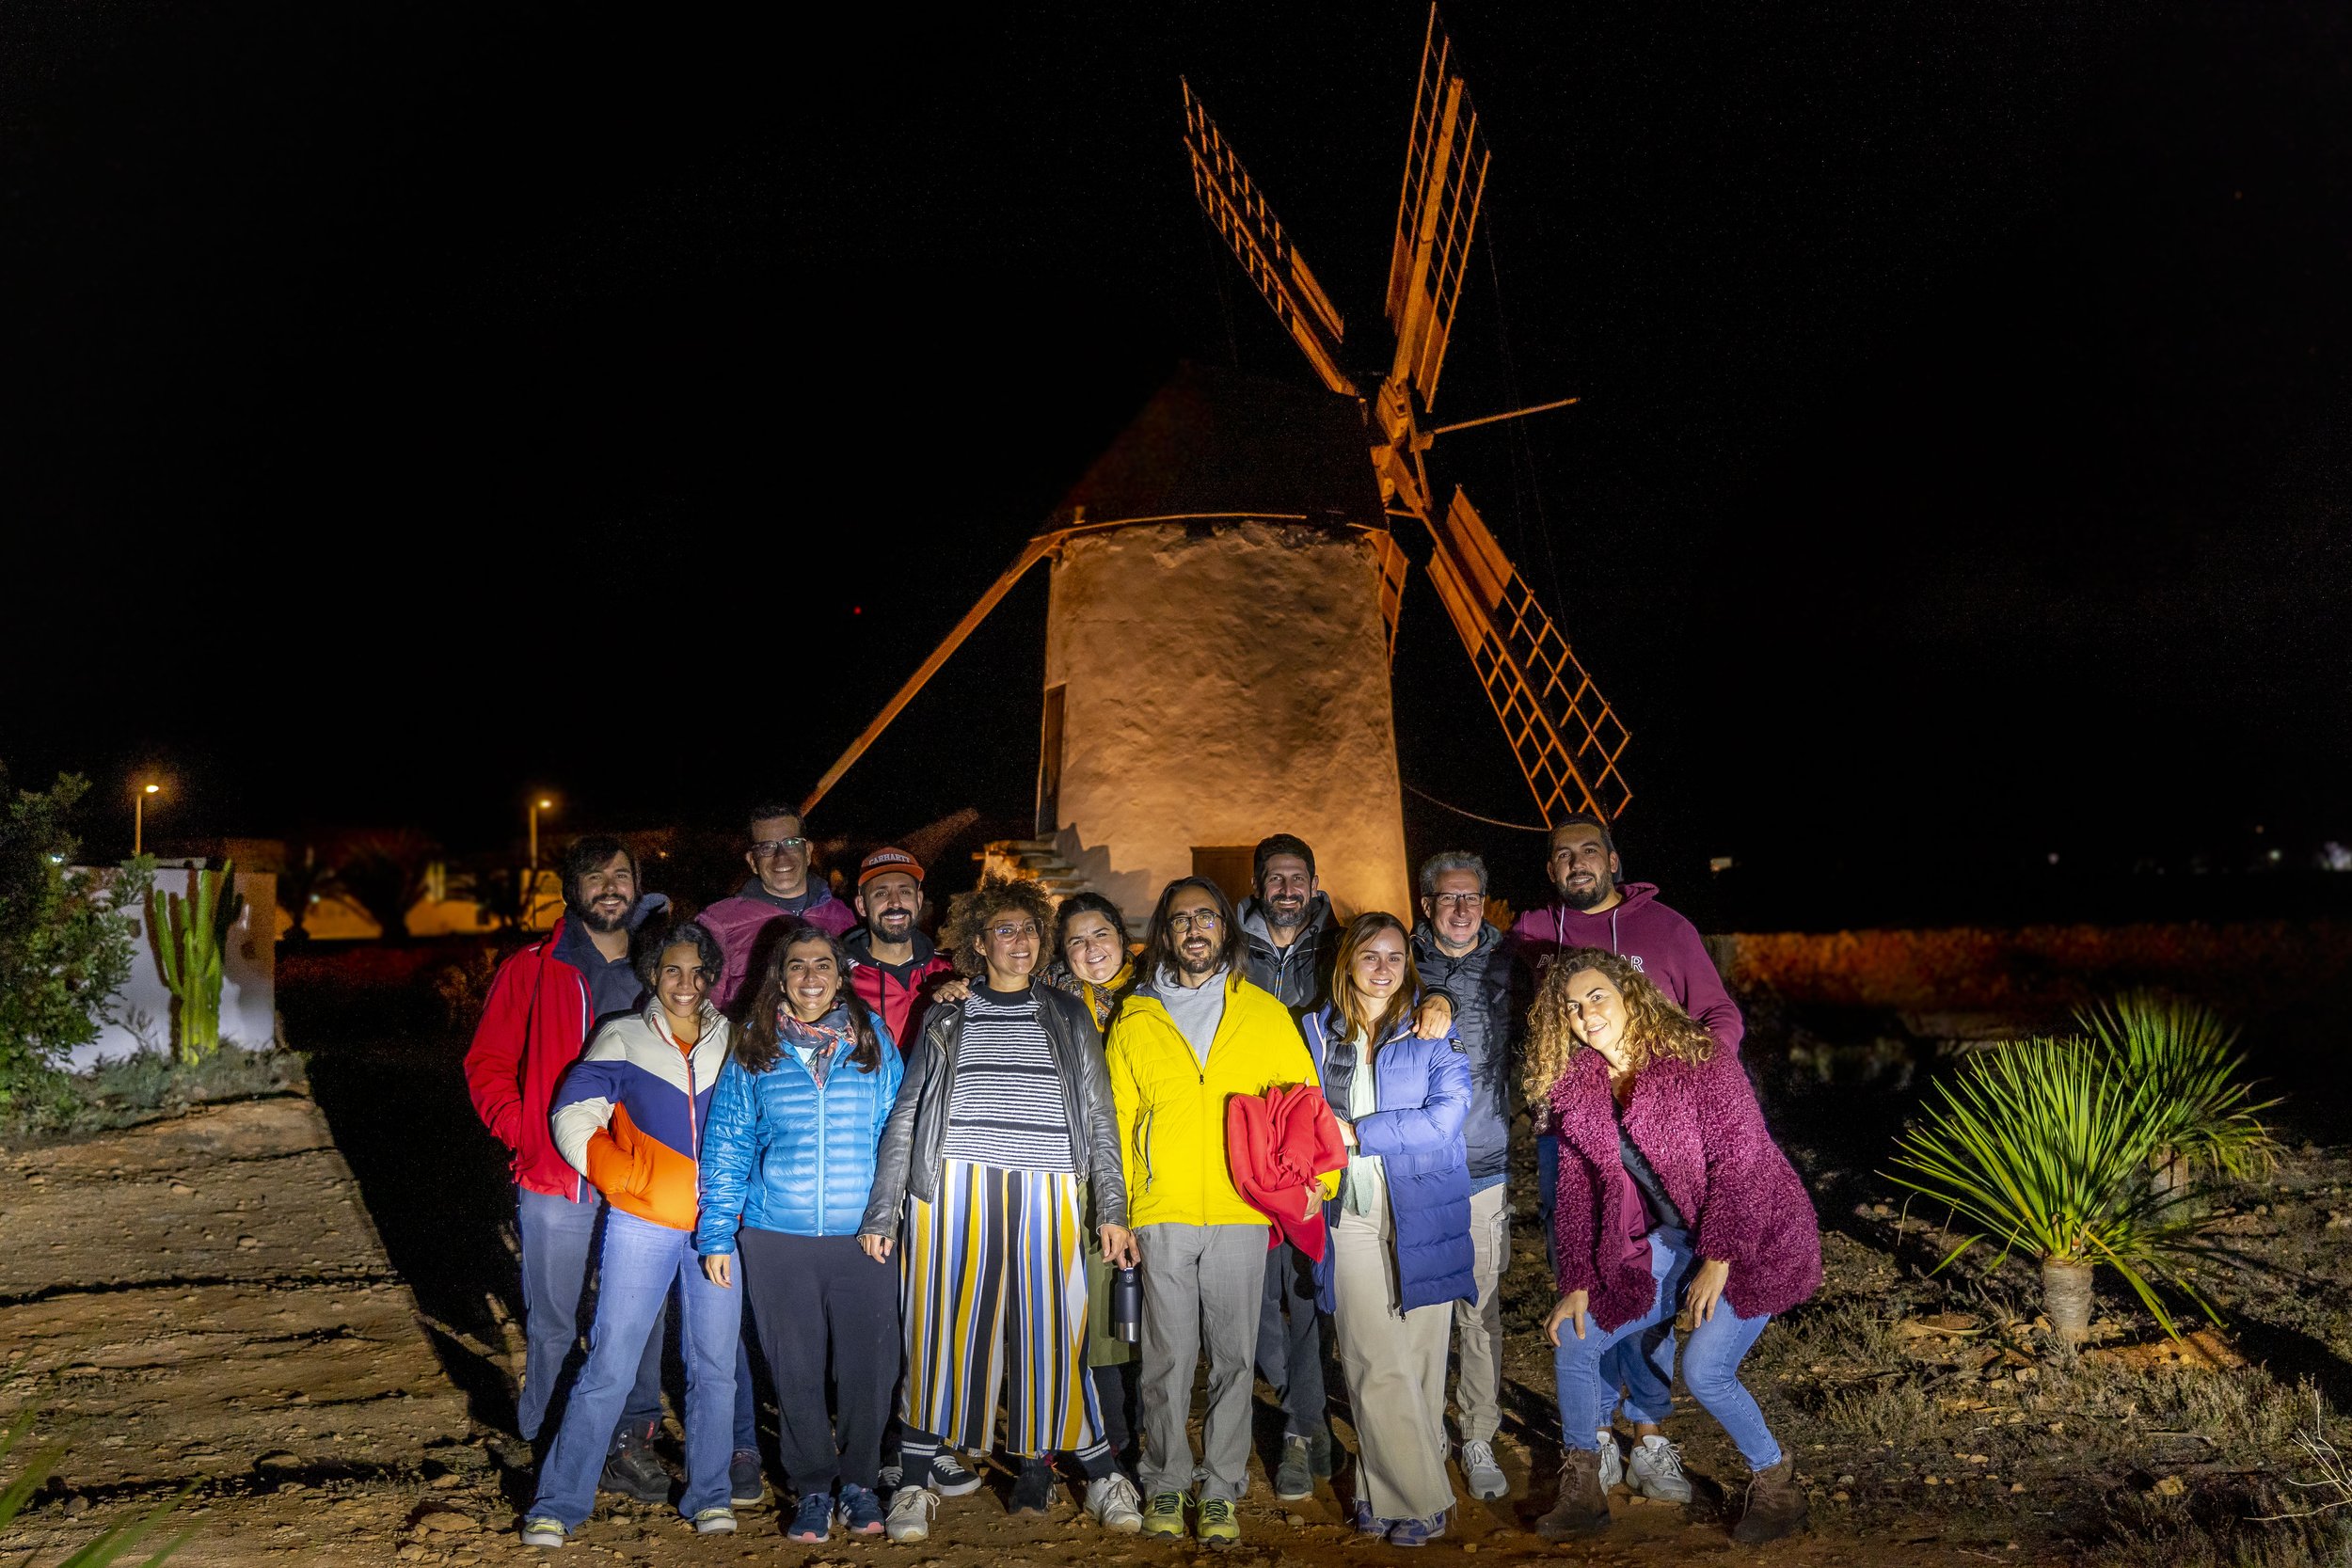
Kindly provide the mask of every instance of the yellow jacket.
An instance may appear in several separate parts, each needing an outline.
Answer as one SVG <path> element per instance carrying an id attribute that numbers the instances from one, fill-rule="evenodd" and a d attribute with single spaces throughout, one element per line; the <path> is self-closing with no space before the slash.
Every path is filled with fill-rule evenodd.
<path id="1" fill-rule="evenodd" d="M 1267 1217 L 1239 1194 L 1231 1178 L 1225 1137 L 1227 1101 L 1233 1095 L 1260 1095 L 1276 1085 L 1318 1084 L 1315 1069 L 1291 1014 L 1274 996 L 1234 974 L 1225 980 L 1225 1005 L 1204 1065 L 1194 1053 L 1146 979 L 1122 1000 L 1112 1022 L 1106 1053 L 1127 1181 L 1130 1228 L 1166 1222 L 1197 1226 L 1267 1223 Z M 1325 1179 L 1327 1196 L 1337 1189 L 1335 1173 Z"/>

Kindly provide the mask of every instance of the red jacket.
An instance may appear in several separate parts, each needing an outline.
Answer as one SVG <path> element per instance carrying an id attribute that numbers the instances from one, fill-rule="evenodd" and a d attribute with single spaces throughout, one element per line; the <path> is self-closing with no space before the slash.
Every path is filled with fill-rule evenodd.
<path id="1" fill-rule="evenodd" d="M 1334 1189 L 1323 1179 L 1346 1167 L 1346 1153 L 1334 1116 L 1322 1090 L 1314 1085 L 1277 1085 L 1261 1096 L 1235 1094 L 1227 1102 L 1226 1143 L 1230 1173 L 1240 1196 L 1270 1218 L 1269 1248 L 1286 1239 L 1312 1261 L 1322 1260 L 1327 1240 L 1323 1203 L 1316 1202 L 1310 1215 L 1301 1216 L 1302 1192 L 1312 1183 L 1323 1197 Z"/>
<path id="2" fill-rule="evenodd" d="M 569 917 L 565 916 L 540 941 L 511 956 L 499 969 L 464 1064 L 469 1095 L 482 1123 L 511 1151 L 511 1178 L 525 1190 L 580 1200 L 581 1178 L 555 1147 L 548 1116 L 558 1082 L 582 1053 L 594 1018 L 586 980 L 578 969 L 556 955 Z"/>
<path id="3" fill-rule="evenodd" d="M 850 933 L 843 942 L 851 961 L 850 985 L 866 1006 L 884 1020 L 893 1040 L 912 1043 L 927 1001 L 923 994 L 935 976 L 955 974 L 955 966 L 918 931 L 910 936 L 916 958 L 903 983 L 871 959 L 870 934 L 862 928 Z"/>

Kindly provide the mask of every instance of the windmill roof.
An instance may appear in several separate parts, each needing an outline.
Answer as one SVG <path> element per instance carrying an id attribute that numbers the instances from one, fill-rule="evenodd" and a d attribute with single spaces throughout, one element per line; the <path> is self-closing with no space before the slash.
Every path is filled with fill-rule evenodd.
<path id="1" fill-rule="evenodd" d="M 1217 368 L 1187 363 L 1153 396 L 1062 499 L 1047 522 L 1050 529 L 1070 525 L 1082 510 L 1088 522 L 1211 514 L 1296 515 L 1333 524 L 1385 528 L 1387 523 L 1369 455 L 1371 442 L 1362 404 L 1355 398 Z"/>

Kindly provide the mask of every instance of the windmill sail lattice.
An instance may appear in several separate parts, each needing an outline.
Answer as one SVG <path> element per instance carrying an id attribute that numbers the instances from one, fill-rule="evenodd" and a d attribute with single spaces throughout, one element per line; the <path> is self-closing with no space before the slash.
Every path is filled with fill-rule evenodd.
<path id="1" fill-rule="evenodd" d="M 1489 155 L 1478 135 L 1477 115 L 1432 6 L 1396 221 L 1388 289 L 1387 316 L 1398 338 L 1393 376 L 1413 386 L 1424 410 L 1432 405 L 1460 293 L 1484 189 Z"/>

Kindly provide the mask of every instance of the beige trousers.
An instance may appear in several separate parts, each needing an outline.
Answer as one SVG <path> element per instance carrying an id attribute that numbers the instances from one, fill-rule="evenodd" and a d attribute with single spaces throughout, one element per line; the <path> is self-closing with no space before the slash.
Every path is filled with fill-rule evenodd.
<path id="1" fill-rule="evenodd" d="M 1440 1303 L 1400 1314 L 1390 1222 L 1385 1201 L 1365 1216 L 1343 1213 L 1333 1230 L 1336 1338 L 1359 1448 L 1359 1490 L 1377 1517 L 1391 1520 L 1425 1518 L 1452 1509 L 1454 1500 L 1445 1466 L 1445 1386 L 1452 1303 Z"/>
<path id="2" fill-rule="evenodd" d="M 1452 1304 L 1458 1364 L 1455 1390 L 1459 1433 L 1463 1440 L 1492 1443 L 1500 1427 L 1499 1390 L 1502 1335 L 1499 1283 L 1510 1260 L 1510 1214 L 1504 1183 L 1499 1183 L 1470 1197 L 1470 1231 L 1474 1251 L 1473 1271 L 1477 1300 Z"/>

